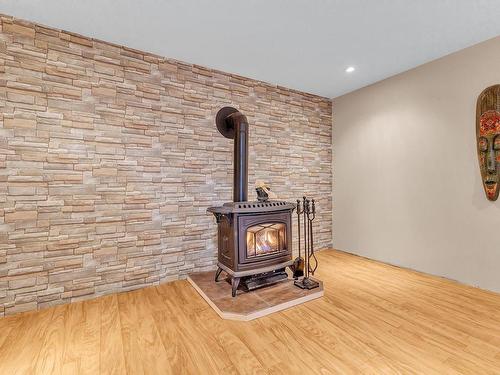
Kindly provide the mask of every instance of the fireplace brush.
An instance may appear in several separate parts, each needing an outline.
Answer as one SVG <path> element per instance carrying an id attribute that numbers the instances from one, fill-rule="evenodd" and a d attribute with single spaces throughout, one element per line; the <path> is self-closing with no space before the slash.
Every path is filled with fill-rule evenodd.
<path id="1" fill-rule="evenodd" d="M 296 261 L 299 265 L 297 258 L 293 268 L 295 281 L 294 282 L 295 285 L 303 289 L 312 289 L 318 287 L 320 284 L 309 276 L 314 274 L 318 266 L 318 261 L 314 252 L 313 229 L 313 222 L 315 218 L 315 214 L 316 208 L 314 199 L 310 200 L 303 196 L 302 208 L 299 199 L 297 202 L 298 227 L 299 249 L 299 258 L 301 258 L 300 249 L 301 236 L 300 238 L 301 226 L 300 219 L 302 215 L 303 221 L 304 245 L 304 264 L 302 270 L 302 275 L 297 271 L 297 267 L 295 267 Z M 299 279 L 300 275 L 303 278 Z"/>

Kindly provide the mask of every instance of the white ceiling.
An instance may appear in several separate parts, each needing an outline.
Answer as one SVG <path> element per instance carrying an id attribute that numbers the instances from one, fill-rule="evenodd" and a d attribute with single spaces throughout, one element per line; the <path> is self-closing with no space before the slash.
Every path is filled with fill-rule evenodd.
<path id="1" fill-rule="evenodd" d="M 500 0 L 245 0 L 0 0 L 0 13 L 7 14 L 168 57 L 213 68 L 328 97 L 335 97 L 500 34 Z M 356 71 L 350 74 L 345 73 L 346 66 L 356 66 Z"/>

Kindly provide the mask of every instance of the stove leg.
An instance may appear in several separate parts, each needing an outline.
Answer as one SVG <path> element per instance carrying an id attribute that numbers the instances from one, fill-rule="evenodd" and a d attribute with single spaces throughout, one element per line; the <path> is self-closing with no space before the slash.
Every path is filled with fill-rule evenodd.
<path id="1" fill-rule="evenodd" d="M 216 282 L 220 281 L 218 279 L 222 271 L 222 268 L 218 267 L 218 268 L 215 274 L 215 282 Z"/>
<path id="2" fill-rule="evenodd" d="M 232 297 L 234 297 L 236 296 L 236 292 L 240 282 L 240 278 L 238 277 L 234 277 L 231 279 L 232 289 Z"/>

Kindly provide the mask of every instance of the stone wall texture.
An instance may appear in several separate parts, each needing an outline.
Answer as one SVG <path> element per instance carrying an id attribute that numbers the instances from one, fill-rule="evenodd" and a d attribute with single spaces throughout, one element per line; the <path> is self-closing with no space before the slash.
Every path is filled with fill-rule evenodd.
<path id="1" fill-rule="evenodd" d="M 296 199 L 307 193 L 317 198 L 319 214 L 315 224 L 317 249 L 331 246 L 332 189 L 331 100 L 150 54 L 0 15 L 0 316 L 137 288 L 180 278 L 191 272 L 215 268 L 216 258 L 216 226 L 214 218 L 205 212 L 207 207 L 232 199 L 232 141 L 222 137 L 217 131 L 214 122 L 215 115 L 222 106 L 236 106 L 247 116 L 250 124 L 250 187 L 258 179 L 267 180 L 280 199 Z"/>

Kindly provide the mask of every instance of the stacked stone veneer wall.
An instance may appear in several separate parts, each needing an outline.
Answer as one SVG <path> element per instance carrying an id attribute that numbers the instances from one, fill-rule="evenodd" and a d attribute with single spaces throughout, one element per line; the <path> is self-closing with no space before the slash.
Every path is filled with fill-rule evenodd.
<path id="1" fill-rule="evenodd" d="M 187 273 L 214 268 L 216 259 L 216 227 L 214 218 L 205 213 L 208 206 L 232 200 L 232 142 L 218 134 L 213 118 L 220 106 L 231 105 L 240 109 L 250 121 L 250 187 L 258 178 L 268 181 L 280 198 L 295 199 L 304 193 L 313 194 L 318 200 L 319 213 L 316 223 L 317 248 L 331 246 L 331 184 L 331 100 L 286 89 L 246 78 L 176 61 L 1 15 L 0 47 L 0 315 L 8 314 L 140 287 L 184 277 Z"/>

